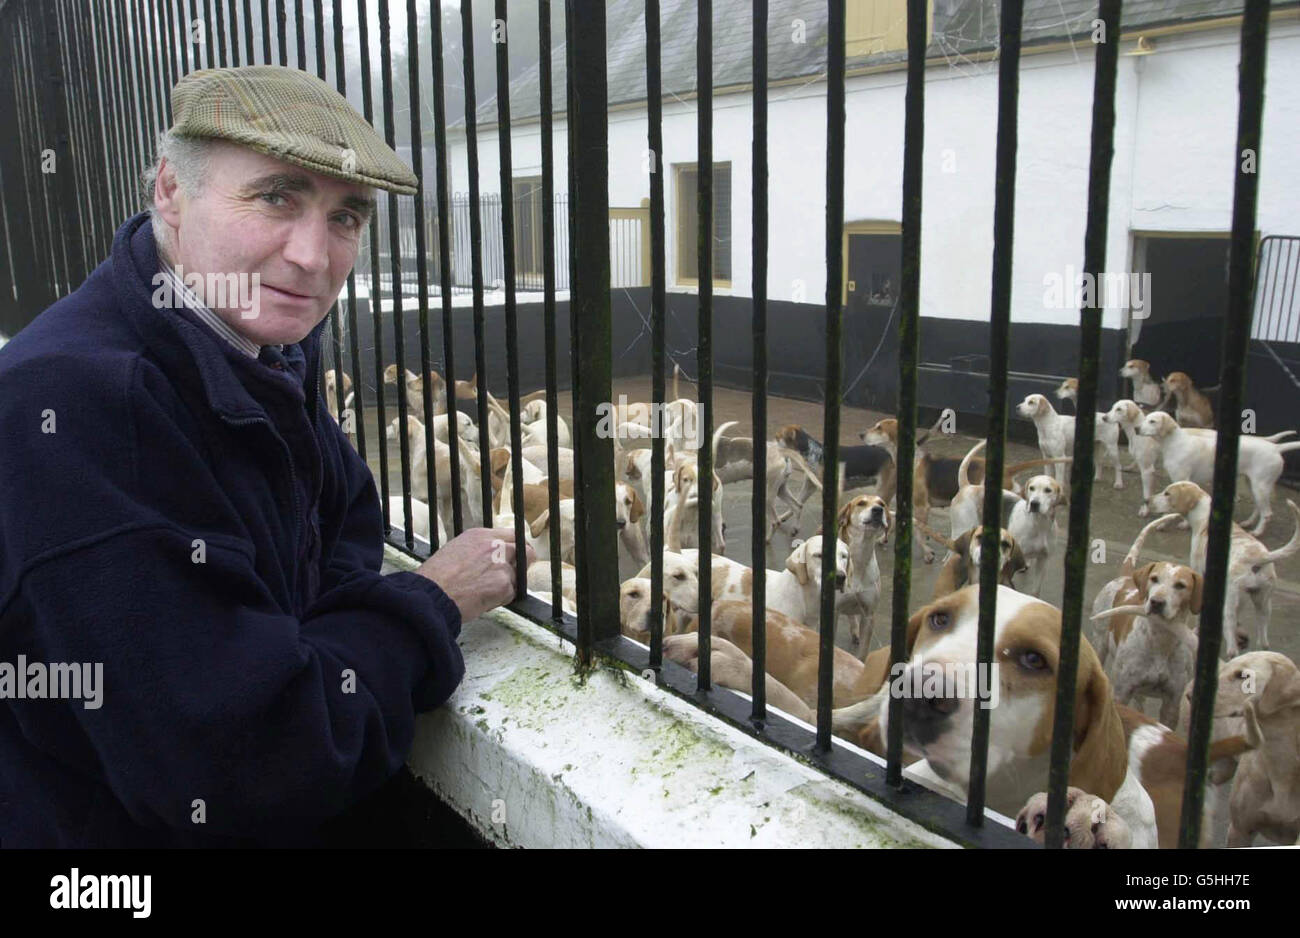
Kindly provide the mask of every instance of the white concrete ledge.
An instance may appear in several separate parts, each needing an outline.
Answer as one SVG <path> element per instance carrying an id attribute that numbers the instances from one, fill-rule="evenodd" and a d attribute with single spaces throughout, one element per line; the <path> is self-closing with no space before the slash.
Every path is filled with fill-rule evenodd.
<path id="1" fill-rule="evenodd" d="M 446 706 L 419 718 L 408 767 L 489 840 L 503 847 L 943 847 L 956 845 L 887 809 L 864 794 L 748 736 L 627 670 L 605 667 L 581 682 L 574 674 L 572 644 L 504 609 L 464 625 L 460 641 L 467 667 L 465 679 Z M 394 568 L 409 567 L 409 560 L 389 553 Z"/>

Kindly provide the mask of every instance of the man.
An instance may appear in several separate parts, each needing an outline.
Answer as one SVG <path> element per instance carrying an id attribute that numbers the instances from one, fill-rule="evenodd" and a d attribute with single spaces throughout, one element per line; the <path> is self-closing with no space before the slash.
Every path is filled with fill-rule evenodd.
<path id="1" fill-rule="evenodd" d="M 475 529 L 452 540 L 416 571 L 381 575 L 382 522 L 374 480 L 327 411 L 318 380 L 323 322 L 355 260 L 377 188 L 412 195 L 418 180 L 364 120 L 328 85 L 297 70 L 262 66 L 194 72 L 173 91 L 173 125 L 147 178 L 152 210 L 129 219 L 116 233 L 111 254 L 78 289 L 36 317 L 0 354 L 0 800 L 0 846 L 312 844 L 324 824 L 398 772 L 412 740 L 415 714 L 443 704 L 465 673 L 456 640 L 461 623 L 514 596 L 512 532 Z"/>

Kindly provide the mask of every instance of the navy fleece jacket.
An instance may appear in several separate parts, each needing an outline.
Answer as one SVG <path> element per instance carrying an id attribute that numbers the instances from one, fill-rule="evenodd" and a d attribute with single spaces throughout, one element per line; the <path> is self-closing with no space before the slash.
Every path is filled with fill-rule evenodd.
<path id="1" fill-rule="evenodd" d="M 0 350 L 0 663 L 102 663 L 101 706 L 87 709 L 83 700 L 0 697 L 0 847 L 312 844 L 319 826 L 378 787 L 399 769 L 411 744 L 415 714 L 445 702 L 463 676 L 459 609 L 431 580 L 410 572 L 381 575 L 382 519 L 373 477 L 330 416 L 318 389 L 321 324 L 299 346 L 267 347 L 256 361 L 231 347 L 186 309 L 155 308 L 151 300 L 158 260 L 148 216 L 141 214 L 117 231 L 111 254 L 76 291 L 50 307 Z"/>

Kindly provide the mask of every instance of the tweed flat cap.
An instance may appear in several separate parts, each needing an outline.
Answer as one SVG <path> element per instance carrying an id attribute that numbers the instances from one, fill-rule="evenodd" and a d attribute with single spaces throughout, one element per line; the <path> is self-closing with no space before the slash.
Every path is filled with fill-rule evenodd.
<path id="1" fill-rule="evenodd" d="M 233 142 L 325 175 L 406 195 L 416 194 L 418 179 L 368 122 L 334 89 L 314 76 L 300 70 L 280 66 L 262 65 L 200 70 L 189 73 L 178 81 L 172 91 L 172 132 L 180 136 L 219 139 Z"/>

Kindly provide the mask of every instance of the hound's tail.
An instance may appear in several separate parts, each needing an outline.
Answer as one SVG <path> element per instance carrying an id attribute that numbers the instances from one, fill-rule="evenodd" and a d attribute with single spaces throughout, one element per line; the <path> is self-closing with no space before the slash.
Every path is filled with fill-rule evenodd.
<path id="1" fill-rule="evenodd" d="M 1168 522 L 1180 519 L 1181 515 L 1177 513 L 1168 513 L 1150 522 L 1140 531 L 1122 562 L 1120 570 L 1120 576 L 1132 576 L 1137 567 L 1137 560 L 1139 556 L 1144 542 L 1148 534 Z"/>
<path id="2" fill-rule="evenodd" d="M 1294 450 L 1300 449 L 1300 441 L 1293 441 L 1291 442 L 1278 444 L 1274 444 L 1277 452 L 1282 453 Z"/>
<path id="3" fill-rule="evenodd" d="M 971 449 L 962 460 L 958 468 L 958 490 L 964 489 L 970 485 L 968 477 L 968 469 L 971 461 L 977 453 L 983 449 L 986 444 L 987 440 L 980 440 Z"/>
<path id="4" fill-rule="evenodd" d="M 795 467 L 802 471 L 805 476 L 818 490 L 822 490 L 822 483 L 802 456 L 797 451 L 781 446 L 779 451 L 781 456 L 786 459 Z"/>
<path id="5" fill-rule="evenodd" d="M 1288 499 L 1287 504 L 1296 518 L 1296 528 L 1290 540 L 1282 546 L 1267 553 L 1264 562 L 1271 562 L 1282 559 L 1300 551 L 1300 509 L 1293 500 Z"/>
<path id="6" fill-rule="evenodd" d="M 956 552 L 957 549 L 955 541 L 943 535 L 931 528 L 923 522 L 918 519 L 913 521 L 917 528 L 927 536 L 946 547 L 948 550 Z"/>

